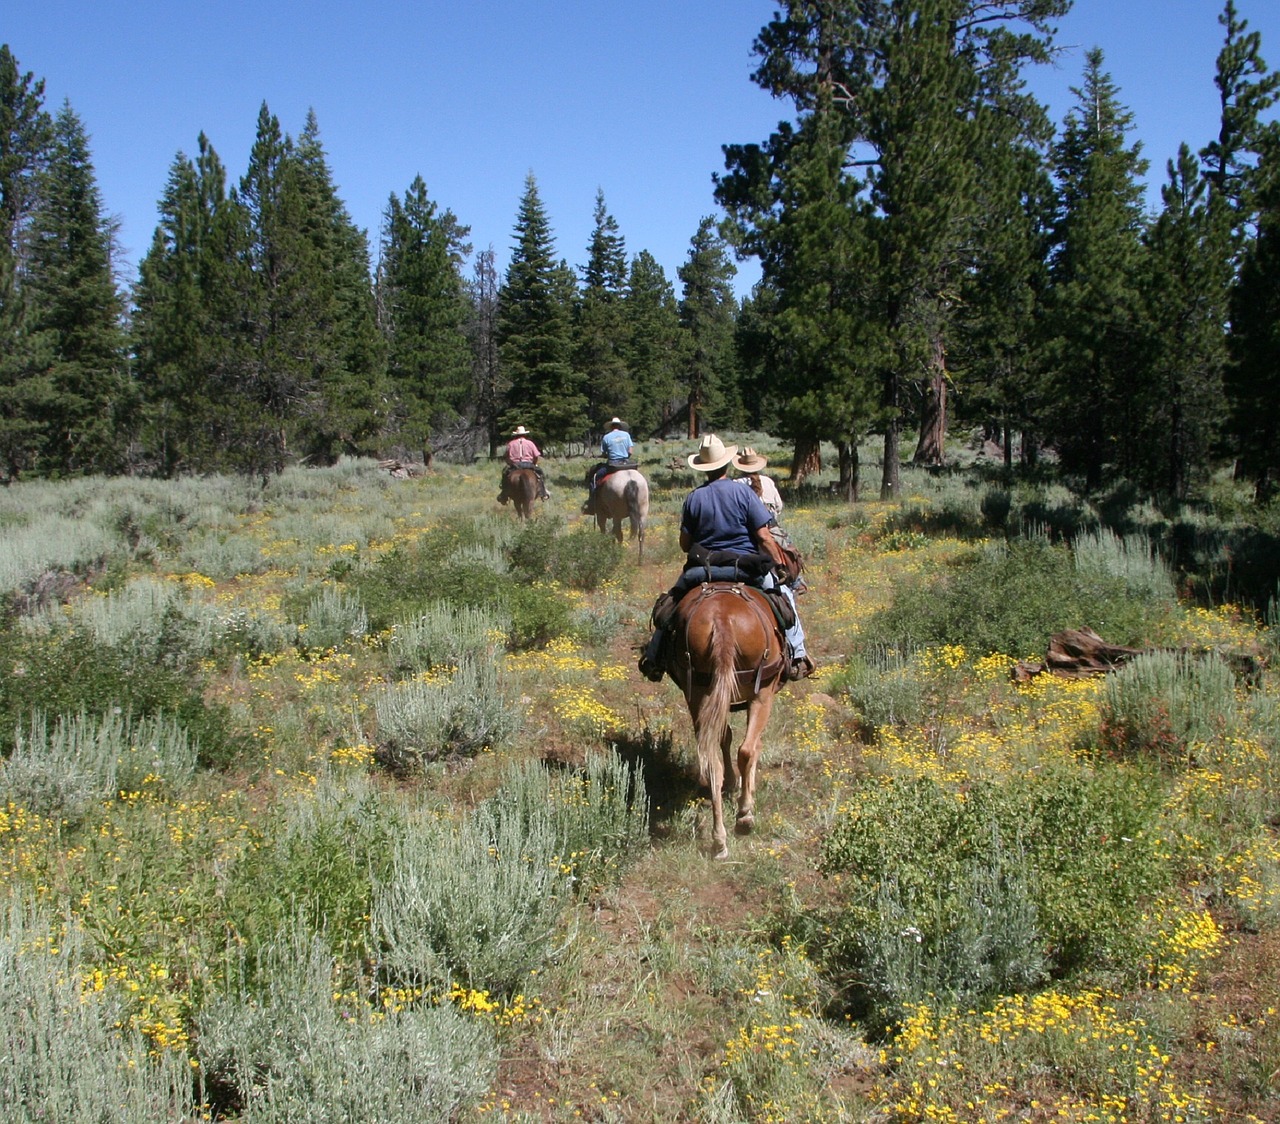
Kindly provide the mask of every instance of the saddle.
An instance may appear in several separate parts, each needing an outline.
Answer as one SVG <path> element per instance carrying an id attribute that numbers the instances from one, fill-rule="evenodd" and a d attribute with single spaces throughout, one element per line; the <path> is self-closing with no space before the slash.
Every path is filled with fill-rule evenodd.
<path id="1" fill-rule="evenodd" d="M 766 589 L 760 586 L 765 577 L 772 573 L 775 565 L 772 559 L 762 554 L 740 554 L 724 551 L 709 551 L 697 544 L 690 551 L 683 572 L 669 590 L 656 599 L 650 619 L 655 628 L 666 629 L 679 602 L 691 589 L 713 583 L 749 584 L 763 594 L 783 632 L 795 626 L 796 616 L 791 604 L 778 588 Z"/>

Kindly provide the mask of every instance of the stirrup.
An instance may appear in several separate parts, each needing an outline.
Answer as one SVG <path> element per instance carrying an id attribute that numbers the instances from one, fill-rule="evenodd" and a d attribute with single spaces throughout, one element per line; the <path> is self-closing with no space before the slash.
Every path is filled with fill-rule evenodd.
<path id="1" fill-rule="evenodd" d="M 788 669 L 788 679 L 794 681 L 811 676 L 815 670 L 814 662 L 807 654 L 793 659 Z"/>

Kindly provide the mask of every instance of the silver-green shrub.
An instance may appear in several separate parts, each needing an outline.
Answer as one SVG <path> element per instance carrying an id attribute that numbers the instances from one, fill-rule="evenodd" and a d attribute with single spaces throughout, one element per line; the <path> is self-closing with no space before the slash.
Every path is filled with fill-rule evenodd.
<path id="1" fill-rule="evenodd" d="M 560 861 L 562 838 L 549 814 L 528 818 L 506 815 L 487 802 L 456 824 L 431 819 L 411 826 L 398 843 L 391 878 L 374 886 L 371 926 L 383 953 L 382 968 L 393 979 L 409 985 L 442 987 L 448 980 L 458 980 L 473 988 L 508 994 L 516 993 L 532 971 L 556 957 L 562 938 L 560 918 L 572 891 L 568 871 Z"/>
<path id="2" fill-rule="evenodd" d="M 207 1005 L 197 1016 L 195 1039 L 208 1102 L 244 1124 L 354 1124 L 393 1121 L 450 1121 L 488 1089 L 496 1070 L 497 1052 L 491 1027 L 451 1006 L 411 1000 L 371 1010 L 365 995 L 336 987 L 334 962 L 322 940 L 292 929 L 263 951 L 255 975 L 263 991 L 243 987 Z"/>
<path id="3" fill-rule="evenodd" d="M 308 649 L 317 650 L 339 649 L 366 636 L 369 627 L 367 615 L 358 597 L 336 586 L 326 584 L 308 604 L 303 622 L 299 629 L 300 640 Z"/>
<path id="4" fill-rule="evenodd" d="M 514 766 L 507 774 L 501 789 L 487 802 L 499 816 L 525 824 L 531 832 L 538 821 L 549 818 L 557 838 L 556 855 L 562 868 L 570 870 L 579 889 L 591 889 L 616 880 L 648 842 L 647 800 L 641 771 L 631 769 L 613 752 L 590 755 L 583 770 L 553 772 L 536 760 Z"/>
<path id="5" fill-rule="evenodd" d="M 1170 763 L 1185 763 L 1194 759 L 1195 748 L 1233 730 L 1237 725 L 1238 702 L 1232 669 L 1214 652 L 1201 656 L 1188 653 L 1155 651 L 1141 654 L 1107 679 L 1102 709 L 1102 739 L 1104 747 L 1117 752 L 1149 754 Z"/>
<path id="6" fill-rule="evenodd" d="M 399 672 L 417 673 L 437 668 L 461 666 L 466 660 L 492 661 L 510 626 L 509 616 L 489 607 L 459 607 L 436 601 L 418 615 L 395 624 L 387 647 L 393 664 Z"/>
<path id="7" fill-rule="evenodd" d="M 522 717 L 517 704 L 506 695 L 495 661 L 483 659 L 465 659 L 451 677 L 434 680 L 415 679 L 386 687 L 372 700 L 377 724 L 375 759 L 396 773 L 411 773 L 436 760 L 453 756 L 472 756 L 486 749 L 499 749 L 518 728 Z"/>
<path id="8" fill-rule="evenodd" d="M 142 1124 L 196 1119 L 191 1070 L 185 1055 L 168 1049 L 152 1056 L 143 1037 L 127 1025 L 123 998 L 109 988 L 97 991 L 81 983 L 87 943 L 74 924 L 56 923 L 14 894 L 0 911 L 0 1111 L 6 1124 L 46 1124 L 52 1120 L 93 1124 Z"/>
<path id="9" fill-rule="evenodd" d="M 1175 584 L 1169 568 L 1159 556 L 1146 535 L 1119 536 L 1105 528 L 1086 532 L 1077 537 L 1074 544 L 1074 556 L 1077 569 L 1083 573 L 1121 579 L 1133 596 L 1153 601 L 1172 600 L 1176 594 Z"/>
<path id="10" fill-rule="evenodd" d="M 13 753 L 0 767 L 0 789 L 7 799 L 33 812 L 75 822 L 82 818 L 93 804 L 115 798 L 120 791 L 140 791 L 145 784 L 162 791 L 175 792 L 190 782 L 196 768 L 198 748 L 178 721 L 162 714 L 135 720 L 120 711 L 94 716 L 83 713 L 48 721 L 44 715 L 34 715 L 28 728 L 16 730 Z"/>
<path id="11" fill-rule="evenodd" d="M 906 724 L 917 720 L 924 714 L 925 692 L 920 673 L 912 657 L 891 646 L 873 645 L 859 658 L 852 660 L 843 674 L 845 682 L 844 691 L 850 702 L 862 712 L 868 724 L 875 728 Z"/>

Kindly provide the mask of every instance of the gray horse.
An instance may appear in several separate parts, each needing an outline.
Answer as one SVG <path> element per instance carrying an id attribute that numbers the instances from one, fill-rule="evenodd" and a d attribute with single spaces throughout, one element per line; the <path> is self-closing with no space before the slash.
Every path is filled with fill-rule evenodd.
<path id="1" fill-rule="evenodd" d="M 595 495 L 595 516 L 599 530 L 605 533 L 608 520 L 612 518 L 615 537 L 620 544 L 623 538 L 621 525 L 624 518 L 629 518 L 631 527 L 630 537 L 638 540 L 639 560 L 643 558 L 644 526 L 649 506 L 649 491 L 646 479 L 637 469 L 621 469 L 609 473 L 603 477 L 597 487 Z"/>

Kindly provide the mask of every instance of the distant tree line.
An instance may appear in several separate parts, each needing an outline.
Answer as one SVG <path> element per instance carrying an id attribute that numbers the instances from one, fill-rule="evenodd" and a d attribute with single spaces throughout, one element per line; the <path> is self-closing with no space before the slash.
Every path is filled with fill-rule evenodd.
<path id="1" fill-rule="evenodd" d="M 492 249 L 473 253 L 469 227 L 431 198 L 421 177 L 387 201 L 374 255 L 337 194 L 313 113 L 295 139 L 263 105 L 246 172 L 234 185 L 207 137 L 174 159 L 159 202 L 160 222 L 128 292 L 117 283 L 114 223 L 104 214 L 84 128 L 69 104 L 50 116 L 41 83 L 0 46 L 0 478 L 95 472 L 275 472 L 291 461 L 486 444 L 491 455 L 517 422 L 554 447 L 581 448 L 620 414 L 638 434 L 755 427 L 794 441 L 793 477 L 812 471 L 823 441 L 838 449 L 842 486 L 856 494 L 859 443 L 871 434 L 884 438 L 881 495 L 896 495 L 903 434 L 915 434 L 917 463 L 941 465 L 947 429 L 961 423 L 1002 444 L 1006 463 L 1034 463 L 1047 448 L 1090 488 L 1120 476 L 1156 494 L 1183 498 L 1215 468 L 1231 462 L 1269 499 L 1280 476 L 1280 131 L 1271 114 L 1280 85 L 1232 0 L 1225 2 L 1216 80 L 1222 110 L 1218 136 L 1170 161 L 1158 212 L 1143 207 L 1144 158 L 1128 137 L 1133 122 L 1096 48 L 1088 53 L 1075 104 L 1058 131 L 1025 85 L 1026 68 L 1053 58 L 1053 24 L 1071 0 L 786 0 L 756 39 L 754 81 L 795 110 L 765 142 L 727 145 L 714 197 L 729 217 L 701 220 L 674 285 L 647 250 L 631 256 L 600 191 L 583 265 L 562 259 L 532 172 L 519 199 L 508 266 L 500 278 Z M 733 296 L 734 254 L 759 259 L 762 280 L 743 303 Z"/>

